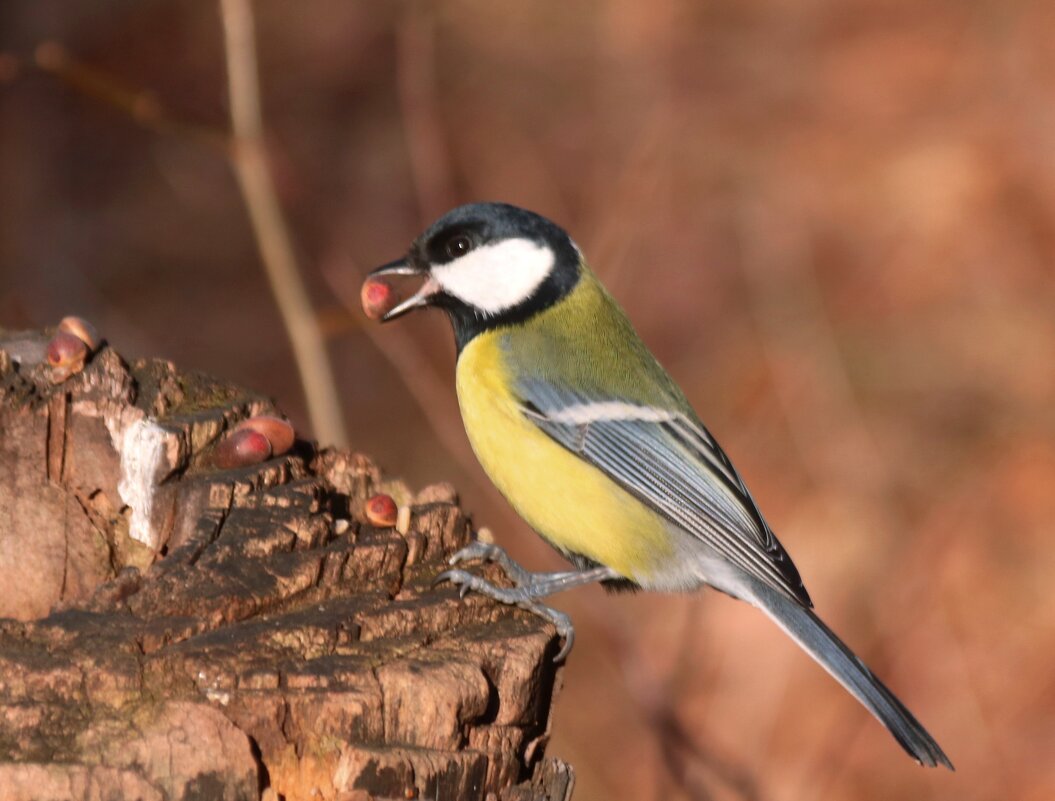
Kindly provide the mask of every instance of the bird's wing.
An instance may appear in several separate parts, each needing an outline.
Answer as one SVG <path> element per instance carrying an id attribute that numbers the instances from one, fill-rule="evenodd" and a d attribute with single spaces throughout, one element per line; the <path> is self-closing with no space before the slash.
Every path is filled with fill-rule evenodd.
<path id="1" fill-rule="evenodd" d="M 681 529 L 693 535 L 730 563 L 807 607 L 813 605 L 790 558 L 764 520 L 737 471 L 711 434 L 692 416 L 678 410 L 601 397 L 587 397 L 542 379 L 530 378 L 517 383 L 524 415 L 555 441 L 590 462 L 626 490 Z"/>

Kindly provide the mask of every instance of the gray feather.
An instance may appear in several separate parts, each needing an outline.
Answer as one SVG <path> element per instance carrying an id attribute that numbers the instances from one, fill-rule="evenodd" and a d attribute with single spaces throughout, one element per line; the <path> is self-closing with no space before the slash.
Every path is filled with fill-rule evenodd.
<path id="1" fill-rule="evenodd" d="M 871 671 L 814 613 L 767 586 L 754 582 L 751 591 L 737 594 L 761 609 L 867 708 L 884 725 L 907 752 L 923 765 L 933 767 L 939 764 L 953 770 L 951 762 L 937 743 L 913 715 Z"/>
<path id="2" fill-rule="evenodd" d="M 760 514 L 745 485 L 718 444 L 700 422 L 679 409 L 639 405 L 598 397 L 587 397 L 539 379 L 525 379 L 518 384 L 526 416 L 553 439 L 603 471 L 610 478 L 682 530 L 698 538 L 707 547 L 700 561 L 701 577 L 717 589 L 758 606 L 848 690 L 889 730 L 904 749 L 923 765 L 953 767 L 947 756 L 911 713 L 812 611 L 810 601 L 794 565 Z"/>
<path id="3" fill-rule="evenodd" d="M 680 410 L 630 404 L 607 398 L 587 397 L 541 379 L 523 379 L 517 388 L 525 403 L 525 415 L 553 439 L 605 472 L 611 479 L 681 529 L 700 540 L 710 551 L 748 574 L 806 606 L 812 604 L 793 563 L 766 523 L 729 459 L 703 425 Z"/>

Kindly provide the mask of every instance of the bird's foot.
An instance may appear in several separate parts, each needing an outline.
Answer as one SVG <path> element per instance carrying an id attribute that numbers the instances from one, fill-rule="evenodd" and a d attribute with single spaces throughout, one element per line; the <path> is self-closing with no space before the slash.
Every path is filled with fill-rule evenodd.
<path id="1" fill-rule="evenodd" d="M 554 658 L 554 662 L 560 662 L 569 654 L 574 641 L 574 630 L 570 617 L 564 613 L 535 601 L 531 587 L 502 588 L 494 585 L 480 577 L 460 569 L 454 569 L 443 572 L 435 578 L 434 584 L 449 582 L 459 587 L 459 594 L 463 599 L 471 590 L 504 604 L 517 606 L 531 612 L 553 624 L 559 637 L 564 641 L 559 653 Z"/>
<path id="2" fill-rule="evenodd" d="M 559 591 L 598 581 L 620 578 L 612 569 L 602 566 L 581 570 L 550 573 L 532 573 L 515 562 L 500 546 L 475 540 L 451 556 L 448 562 L 452 565 L 477 560 L 498 564 L 515 586 L 511 588 L 497 587 L 484 579 L 461 569 L 450 569 L 437 576 L 433 583 L 451 582 L 459 587 L 459 595 L 464 598 L 470 591 L 477 592 L 501 603 L 516 606 L 532 612 L 553 624 L 564 643 L 554 661 L 562 661 L 570 651 L 574 640 L 574 630 L 570 619 L 566 614 L 542 604 L 537 600 Z"/>
<path id="3" fill-rule="evenodd" d="M 518 587 L 532 584 L 536 574 L 533 574 L 514 561 L 503 548 L 495 544 L 474 540 L 470 544 L 456 552 L 449 558 L 448 563 L 452 566 L 468 561 L 477 561 L 492 562 L 499 565 L 503 570 L 508 578 Z"/>

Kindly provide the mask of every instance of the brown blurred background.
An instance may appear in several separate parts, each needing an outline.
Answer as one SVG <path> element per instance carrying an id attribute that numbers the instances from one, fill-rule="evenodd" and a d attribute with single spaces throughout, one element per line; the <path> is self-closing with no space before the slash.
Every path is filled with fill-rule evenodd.
<path id="1" fill-rule="evenodd" d="M 921 717 L 958 765 L 956 774 L 918 769 L 856 703 L 757 612 L 711 592 L 682 597 L 608 596 L 593 587 L 557 599 L 576 621 L 579 637 L 566 671 L 550 750 L 578 769 L 577 799 L 1049 799 L 1055 796 L 1055 558 L 1055 5 L 1048 0 L 919 0 L 486 2 L 258 2 L 254 5 L 271 164 L 336 370 L 351 443 L 415 485 L 451 479 L 476 519 L 533 568 L 553 567 L 559 560 L 513 516 L 470 459 L 453 405 L 451 337 L 437 314 L 366 332 L 360 313 L 342 309 L 325 274 L 341 276 L 353 295 L 367 268 L 397 256 L 430 218 L 461 201 L 498 198 L 536 209 L 566 226 L 730 453 L 804 576 L 820 612 Z M 72 311 L 90 318 L 126 356 L 157 355 L 270 392 L 304 432 L 310 430 L 290 348 L 265 280 L 239 189 L 215 137 L 228 129 L 222 23 L 214 3 L 167 0 L 5 0 L 0 7 L 0 326 L 41 327 Z M 66 49 L 70 70 L 46 67 L 49 41 Z"/>

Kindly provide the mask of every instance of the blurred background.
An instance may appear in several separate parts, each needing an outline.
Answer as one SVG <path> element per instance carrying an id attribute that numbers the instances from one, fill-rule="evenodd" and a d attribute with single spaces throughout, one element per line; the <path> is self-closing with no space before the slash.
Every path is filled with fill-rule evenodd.
<path id="1" fill-rule="evenodd" d="M 550 752 L 575 764 L 578 799 L 1049 799 L 1055 796 L 1055 558 L 1055 5 L 1047 0 L 811 0 L 519 2 L 254 2 L 268 163 L 333 364 L 349 442 L 416 486 L 449 479 L 476 520 L 533 569 L 556 569 L 560 562 L 508 509 L 471 459 L 454 404 L 452 337 L 440 315 L 419 315 L 391 327 L 368 326 L 355 305 L 365 271 L 400 254 L 430 219 L 459 202 L 491 198 L 528 206 L 565 225 L 727 450 L 802 572 L 819 611 L 904 699 L 948 751 L 957 773 L 918 769 L 864 710 L 758 612 L 716 594 L 608 597 L 596 586 L 557 598 L 579 630 L 557 706 Z M 216 3 L 167 0 L 5 0 L 0 6 L 0 326 L 50 326 L 68 312 L 87 316 L 125 356 L 159 356 L 269 392 L 304 432 L 312 431 L 292 351 L 266 277 L 225 142 L 230 129 L 223 21 Z"/>

